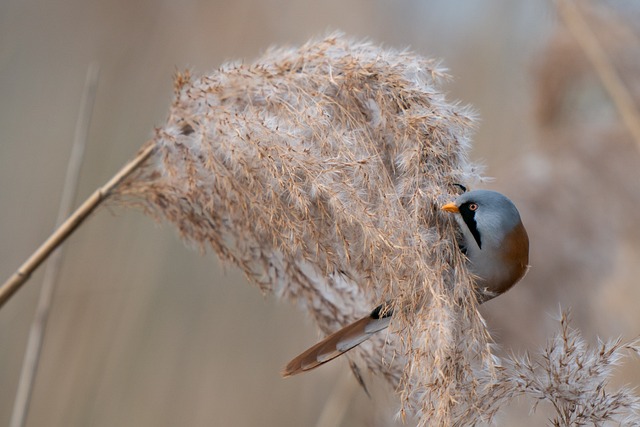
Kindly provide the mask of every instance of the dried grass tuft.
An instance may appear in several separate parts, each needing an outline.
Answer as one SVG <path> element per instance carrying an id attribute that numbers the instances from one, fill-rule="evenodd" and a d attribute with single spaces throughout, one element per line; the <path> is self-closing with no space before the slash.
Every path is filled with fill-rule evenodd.
<path id="1" fill-rule="evenodd" d="M 363 315 L 384 300 L 393 299 L 400 314 L 393 324 L 397 334 L 384 335 L 358 350 L 366 365 L 402 391 L 402 400 L 409 411 L 421 409 L 425 416 L 448 420 L 457 402 L 474 400 L 472 366 L 478 365 L 477 356 L 489 357 L 486 331 L 478 313 L 462 258 L 453 242 L 454 224 L 438 210 L 456 191 L 454 184 L 477 178 L 466 157 L 473 120 L 468 109 L 446 101 L 439 84 L 448 77 L 438 63 L 405 51 L 385 50 L 366 42 L 354 42 L 337 33 L 295 49 L 272 49 L 252 64 L 226 64 L 216 72 L 196 78 L 183 72 L 175 80 L 176 96 L 167 125 L 157 130 L 153 143 L 159 148 L 146 167 L 117 189 L 122 200 L 139 204 L 150 214 L 175 224 L 184 238 L 203 249 L 210 246 L 223 259 L 238 265 L 260 289 L 295 301 L 314 318 L 323 332 L 330 332 Z"/>
<path id="2" fill-rule="evenodd" d="M 555 411 L 555 417 L 550 420 L 551 426 L 602 425 L 611 421 L 626 426 L 640 426 L 640 398 L 634 394 L 633 390 L 626 387 L 615 390 L 609 390 L 608 385 L 613 370 L 629 352 L 640 354 L 640 341 L 626 342 L 619 338 L 605 342 L 598 340 L 597 346 L 589 347 L 579 331 L 571 328 L 568 313 L 562 313 L 559 331 L 554 335 L 534 358 L 528 355 L 522 357 L 512 356 L 505 360 L 500 382 L 495 383 L 511 398 L 518 394 L 526 396 L 534 400 L 533 411 L 540 401 L 551 405 Z"/>

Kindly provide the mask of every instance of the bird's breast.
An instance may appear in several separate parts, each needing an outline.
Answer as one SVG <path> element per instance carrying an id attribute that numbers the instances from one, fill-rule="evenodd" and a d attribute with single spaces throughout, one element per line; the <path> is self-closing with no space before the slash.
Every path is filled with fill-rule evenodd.
<path id="1" fill-rule="evenodd" d="M 499 245 L 488 245 L 480 249 L 476 247 L 468 253 L 471 272 L 477 277 L 476 284 L 482 294 L 486 295 L 483 302 L 505 292 L 518 282 L 525 274 L 528 268 L 529 243 L 527 234 L 521 223 L 502 239 Z"/>

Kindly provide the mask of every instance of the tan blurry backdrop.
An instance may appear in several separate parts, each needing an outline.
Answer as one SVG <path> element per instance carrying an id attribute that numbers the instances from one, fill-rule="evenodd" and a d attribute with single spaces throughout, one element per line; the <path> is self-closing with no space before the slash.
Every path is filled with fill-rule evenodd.
<path id="1" fill-rule="evenodd" d="M 510 184 L 536 143 L 532 70 L 538 56 L 557 22 L 551 3 L 503 0 L 490 2 L 330 0 L 325 2 L 276 0 L 94 1 L 6 0 L 0 3 L 0 277 L 8 277 L 53 228 L 87 67 L 93 60 L 100 64 L 100 78 L 77 203 L 105 181 L 139 148 L 166 116 L 172 94 L 172 74 L 179 67 L 206 73 L 230 58 L 250 61 L 272 44 L 299 44 L 332 28 L 394 47 L 408 47 L 424 55 L 441 57 L 455 79 L 448 87 L 450 98 L 474 105 L 481 118 L 472 157 L 487 164 L 487 174 L 497 178 L 496 185 L 524 207 L 531 204 Z M 234 268 L 222 269 L 213 254 L 200 255 L 182 244 L 174 230 L 132 211 L 100 209 L 67 243 L 65 261 L 56 294 L 27 426 L 311 426 L 340 378 L 351 374 L 343 361 L 305 376 L 282 381 L 278 372 L 286 361 L 317 338 L 316 330 L 295 307 L 260 294 Z M 525 350 L 543 342 L 544 333 L 527 340 L 512 337 L 529 334 L 533 324 L 550 324 L 559 307 L 581 303 L 586 296 L 564 291 L 538 304 L 527 280 L 489 307 L 497 340 L 508 349 Z M 0 427 L 8 424 L 30 323 L 42 276 L 40 271 L 0 312 Z M 597 321 L 585 322 L 587 337 L 637 334 L 637 306 L 622 298 L 611 303 L 590 306 L 583 318 L 607 319 L 606 326 Z M 357 389 L 342 425 L 379 425 L 377 406 L 388 406 L 388 399 L 378 392 L 371 400 Z M 606 272 L 627 290 L 629 271 L 618 273 L 613 269 L 633 253 L 630 249 L 617 254 Z M 524 307 L 527 317 L 510 322 L 507 306 Z M 537 250 L 535 234 L 532 238 L 534 270 Z M 560 241 L 563 228 L 551 226 Z M 625 377 L 638 385 L 638 374 Z M 538 200 L 536 207 L 544 211 L 545 202 Z M 638 241 L 624 244 L 635 249 Z"/>

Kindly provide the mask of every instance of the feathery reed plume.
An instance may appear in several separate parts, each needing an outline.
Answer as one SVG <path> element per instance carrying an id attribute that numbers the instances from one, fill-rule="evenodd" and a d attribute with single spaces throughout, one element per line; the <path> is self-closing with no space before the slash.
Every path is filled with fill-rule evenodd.
<path id="1" fill-rule="evenodd" d="M 549 424 L 555 426 L 602 425 L 607 422 L 615 422 L 627 426 L 640 426 L 640 399 L 630 388 L 622 387 L 614 391 L 608 389 L 608 384 L 612 371 L 626 355 L 628 351 L 640 354 L 640 341 L 626 342 L 619 338 L 605 342 L 599 341 L 595 348 L 589 347 L 578 331 L 570 327 L 570 319 L 567 313 L 563 312 L 560 319 L 560 329 L 547 343 L 537 356 L 533 358 L 527 354 L 523 357 L 512 356 L 506 359 L 500 380 L 496 383 L 505 388 L 506 394 L 516 394 L 525 395 L 534 400 L 533 410 L 539 402 L 545 402 L 553 407 L 555 415 Z"/>
<path id="2" fill-rule="evenodd" d="M 510 355 L 496 361 L 496 370 L 492 376 L 479 371 L 477 379 L 482 395 L 479 408 L 462 404 L 457 408 L 467 413 L 457 417 L 472 420 L 471 425 L 490 421 L 498 411 L 519 397 L 524 397 L 531 401 L 531 410 L 535 411 L 540 404 L 550 407 L 552 416 L 549 420 L 550 426 L 565 427 L 580 425 L 606 425 L 611 422 L 627 426 L 640 426 L 640 399 L 629 387 L 622 387 L 612 391 L 609 382 L 612 372 L 630 352 L 640 356 L 640 340 L 625 342 L 620 338 L 604 342 L 599 340 L 597 346 L 588 346 L 580 332 L 570 327 L 570 315 L 563 311 L 559 320 L 559 329 L 536 354 Z M 476 420 L 468 412 L 475 413 Z"/>
<path id="3" fill-rule="evenodd" d="M 384 376 L 394 388 L 400 387 L 405 408 L 437 423 L 450 423 L 457 402 L 475 402 L 474 368 L 492 364 L 484 323 L 478 314 L 470 279 L 453 238 L 455 229 L 438 208 L 458 191 L 455 183 L 471 181 L 478 177 L 466 157 L 473 120 L 469 110 L 446 101 L 439 84 L 447 77 L 438 63 L 408 52 L 385 50 L 366 42 L 354 42 L 337 33 L 295 49 L 270 50 L 252 64 L 226 64 L 216 72 L 195 78 L 187 72 L 176 75 L 175 96 L 168 123 L 155 133 L 156 152 L 145 166 L 120 185 L 117 192 L 122 202 L 140 205 L 147 213 L 175 224 L 184 238 L 203 249 L 210 245 L 222 259 L 236 263 L 261 290 L 294 300 L 310 314 L 326 334 L 364 315 L 383 300 L 394 300 L 393 333 L 382 334 L 356 351 L 368 368 Z"/>

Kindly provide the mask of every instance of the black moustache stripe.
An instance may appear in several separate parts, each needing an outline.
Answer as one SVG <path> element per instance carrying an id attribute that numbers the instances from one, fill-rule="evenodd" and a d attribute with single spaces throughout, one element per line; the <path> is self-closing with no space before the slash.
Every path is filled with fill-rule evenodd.
<path id="1" fill-rule="evenodd" d="M 472 211 L 469 207 L 473 202 L 467 202 L 460 206 L 459 210 L 462 217 L 469 230 L 473 236 L 480 249 L 482 249 L 481 235 L 480 234 L 477 227 L 477 223 L 475 219 L 475 215 L 476 211 Z"/>

